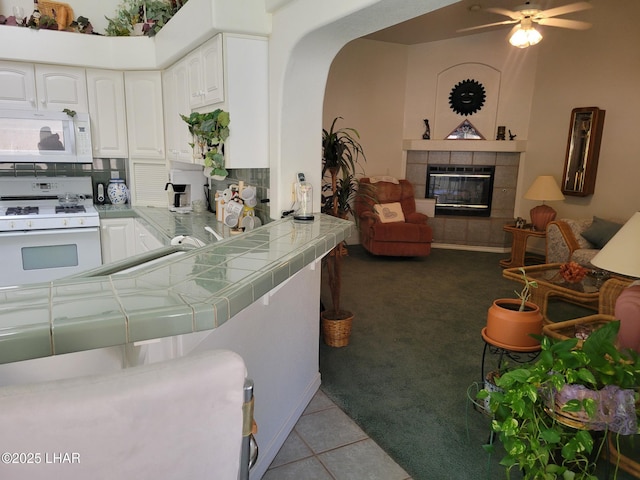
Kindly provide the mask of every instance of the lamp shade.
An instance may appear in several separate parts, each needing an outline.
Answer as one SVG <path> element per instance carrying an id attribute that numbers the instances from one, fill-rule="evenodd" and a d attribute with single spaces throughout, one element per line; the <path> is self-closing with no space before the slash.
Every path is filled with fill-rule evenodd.
<path id="1" fill-rule="evenodd" d="M 593 265 L 599 268 L 616 273 L 640 279 L 640 212 L 636 212 L 616 234 L 613 238 L 610 239 L 600 251 L 591 261 Z"/>
<path id="2" fill-rule="evenodd" d="M 524 198 L 532 200 L 539 200 L 543 202 L 543 205 L 539 205 L 531 209 L 530 213 L 532 225 L 535 230 L 544 231 L 548 223 L 554 220 L 556 216 L 556 211 L 552 208 L 544 204 L 544 201 L 562 200 L 565 198 L 553 176 L 538 176 L 525 195 Z"/>
<path id="3" fill-rule="evenodd" d="M 549 201 L 553 201 L 564 200 L 565 198 L 560 189 L 554 177 L 549 175 L 550 176 L 538 176 L 527 192 L 525 193 L 524 198 L 532 200 Z"/>

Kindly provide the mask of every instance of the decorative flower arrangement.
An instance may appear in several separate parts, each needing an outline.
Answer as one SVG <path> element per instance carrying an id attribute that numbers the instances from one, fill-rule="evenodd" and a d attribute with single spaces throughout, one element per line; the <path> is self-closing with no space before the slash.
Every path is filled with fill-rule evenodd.
<path id="1" fill-rule="evenodd" d="M 564 280 L 570 283 L 578 283 L 583 280 L 587 273 L 587 269 L 575 262 L 568 262 L 560 265 L 560 274 Z"/>

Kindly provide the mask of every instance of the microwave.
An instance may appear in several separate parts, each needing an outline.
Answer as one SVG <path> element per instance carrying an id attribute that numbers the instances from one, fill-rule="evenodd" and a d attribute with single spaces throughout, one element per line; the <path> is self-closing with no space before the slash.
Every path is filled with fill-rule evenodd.
<path id="1" fill-rule="evenodd" d="M 73 116 L 59 112 L 8 110 L 0 110 L 0 162 L 63 163 L 92 163 L 92 153 L 90 123 L 88 113 L 77 113 Z"/>

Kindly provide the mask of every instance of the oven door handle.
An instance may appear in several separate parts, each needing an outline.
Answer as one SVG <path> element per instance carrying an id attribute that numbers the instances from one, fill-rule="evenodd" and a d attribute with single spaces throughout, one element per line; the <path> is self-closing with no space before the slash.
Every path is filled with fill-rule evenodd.
<path id="1" fill-rule="evenodd" d="M 99 227 L 85 227 L 83 228 L 52 229 L 42 230 L 26 230 L 8 231 L 0 232 L 0 237 L 9 237 L 29 235 L 49 235 L 72 234 L 92 233 L 93 232 L 99 231 Z"/>

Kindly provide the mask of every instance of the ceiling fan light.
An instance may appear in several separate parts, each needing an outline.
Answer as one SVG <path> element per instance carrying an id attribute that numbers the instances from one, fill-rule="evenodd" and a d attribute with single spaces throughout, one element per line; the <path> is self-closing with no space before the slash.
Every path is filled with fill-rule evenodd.
<path id="1" fill-rule="evenodd" d="M 520 48 L 526 48 L 530 46 L 534 45 L 538 43 L 542 40 L 542 36 L 536 29 L 532 27 L 528 28 L 524 28 L 520 25 L 511 36 L 509 39 L 509 43 L 514 46 Z"/>

